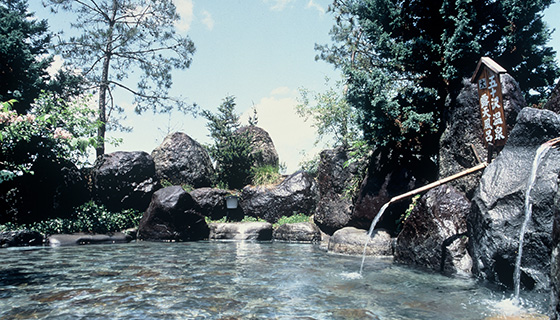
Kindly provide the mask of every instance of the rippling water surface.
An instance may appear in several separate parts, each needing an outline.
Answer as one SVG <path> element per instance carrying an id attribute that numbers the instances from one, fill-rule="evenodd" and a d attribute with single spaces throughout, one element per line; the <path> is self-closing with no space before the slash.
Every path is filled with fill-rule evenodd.
<path id="1" fill-rule="evenodd" d="M 362 257 L 333 256 L 313 245 L 259 242 L 218 242 L 162 243 L 139 242 L 130 244 L 48 248 L 0 249 L 0 319 L 455 319 L 497 319 L 508 313 L 522 313 L 540 319 L 538 312 L 546 312 L 547 302 L 545 295 L 526 297 L 525 308 L 519 308 L 507 303 L 510 293 L 491 290 L 470 279 L 448 277 L 396 265 L 387 260 L 371 258 L 366 259 L 362 277 L 358 273 Z"/>

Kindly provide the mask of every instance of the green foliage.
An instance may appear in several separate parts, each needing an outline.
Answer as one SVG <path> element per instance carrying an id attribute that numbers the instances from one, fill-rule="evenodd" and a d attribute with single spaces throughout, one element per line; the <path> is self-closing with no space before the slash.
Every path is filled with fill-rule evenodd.
<path id="1" fill-rule="evenodd" d="M 480 57 L 489 56 L 504 67 L 519 82 L 528 102 L 533 103 L 547 96 L 559 74 L 559 70 L 554 61 L 555 53 L 546 44 L 550 37 L 550 32 L 542 21 L 542 12 L 551 4 L 552 0 L 510 0 L 506 1 L 460 0 L 437 0 L 402 1 L 380 0 L 336 0 L 330 10 L 335 15 L 336 23 L 331 34 L 335 44 L 330 46 L 317 46 L 319 58 L 333 64 L 344 72 L 347 86 L 347 101 L 355 108 L 364 137 L 372 146 L 390 148 L 397 155 L 411 155 L 417 158 L 430 159 L 438 153 L 439 137 L 444 128 L 447 108 L 462 87 L 462 78 L 471 76 Z M 531 89 L 541 93 L 540 97 L 528 94 Z"/>
<path id="2" fill-rule="evenodd" d="M 42 94 L 27 114 L 19 114 L 10 108 L 16 103 L 12 100 L 2 104 L 0 112 L 0 182 L 11 179 L 18 175 L 32 172 L 33 163 L 41 157 L 53 157 L 70 161 L 78 165 L 85 164 L 88 149 L 96 146 L 97 141 L 95 137 L 98 124 L 95 119 L 95 111 L 88 106 L 88 100 L 67 102 L 54 98 L 52 94 Z"/>
<path id="3" fill-rule="evenodd" d="M 311 216 L 306 215 L 302 213 L 298 213 L 291 216 L 286 216 L 280 217 L 280 219 L 274 224 L 274 228 L 276 228 L 281 225 L 291 223 L 312 222 L 313 222 L 313 220 Z"/>
<path id="4" fill-rule="evenodd" d="M 52 61 L 52 57 L 38 58 L 46 54 L 50 38 L 46 20 L 37 21 L 32 14 L 27 12 L 27 0 L 0 0 L 0 7 L 0 102 L 13 98 L 20 100 L 16 110 L 20 113 L 24 113 L 30 106 L 33 100 L 38 97 L 41 91 L 46 89 L 47 69 Z"/>
<path id="5" fill-rule="evenodd" d="M 279 166 L 266 165 L 264 166 L 253 168 L 252 176 L 252 185 L 266 185 L 275 184 L 281 181 L 282 176 L 279 172 Z"/>
<path id="6" fill-rule="evenodd" d="M 251 181 L 252 174 L 251 170 L 253 162 L 251 154 L 253 150 L 251 143 L 251 138 L 249 134 L 236 132 L 236 130 L 240 128 L 239 117 L 235 112 L 235 97 L 229 96 L 224 99 L 222 103 L 218 108 L 218 113 L 215 114 L 205 109 L 202 114 L 208 121 L 207 126 L 210 132 L 210 136 L 214 141 L 214 145 L 208 147 L 210 155 L 217 163 L 217 183 L 222 185 L 226 189 L 236 189 L 241 188 Z"/>
<path id="7" fill-rule="evenodd" d="M 142 216 L 141 212 L 134 210 L 126 210 L 117 213 L 108 211 L 104 206 L 95 204 L 94 202 L 89 202 L 77 208 L 75 213 L 71 218 L 67 219 L 57 218 L 35 223 L 28 225 L 16 225 L 12 223 L 8 223 L 4 225 L 0 225 L 0 231 L 8 231 L 24 229 L 32 230 L 45 234 L 75 233 L 79 232 L 92 233 L 107 233 L 120 231 L 137 226 Z"/>
<path id="8" fill-rule="evenodd" d="M 102 141 L 107 128 L 122 128 L 117 120 L 108 116 L 115 115 L 111 111 L 123 111 L 120 107 L 113 104 L 113 90 L 118 88 L 134 95 L 135 112 L 141 113 L 151 108 L 155 112 L 168 112 L 174 107 L 184 111 L 193 109 L 183 99 L 170 97 L 168 92 L 172 85 L 172 70 L 184 70 L 190 66 L 195 48 L 193 43 L 188 36 L 182 36 L 176 33 L 175 26 L 180 17 L 172 0 L 118 0 L 95 3 L 87 1 L 61 0 L 45 0 L 56 14 L 61 9 L 64 15 L 73 14 L 72 28 L 76 29 L 73 35 L 61 40 L 56 46 L 57 52 L 66 60 L 76 67 L 84 70 L 91 87 L 98 91 L 100 129 L 99 134 Z M 103 141 L 97 149 L 98 155 L 104 153 Z M 135 86 L 130 84 L 130 78 L 139 79 Z M 135 77 L 128 77 L 136 70 Z"/>
<path id="9" fill-rule="evenodd" d="M 332 137 L 334 141 L 335 146 L 340 145 L 347 146 L 359 137 L 359 131 L 356 113 L 354 109 L 346 99 L 342 89 L 343 82 L 337 81 L 335 88 L 329 88 L 325 93 L 315 93 L 304 88 L 300 88 L 300 92 L 299 103 L 296 108 L 298 115 L 306 119 L 306 121 L 311 118 L 317 130 L 318 136 L 316 144 L 326 137 Z M 330 81 L 326 78 L 326 85 Z"/>

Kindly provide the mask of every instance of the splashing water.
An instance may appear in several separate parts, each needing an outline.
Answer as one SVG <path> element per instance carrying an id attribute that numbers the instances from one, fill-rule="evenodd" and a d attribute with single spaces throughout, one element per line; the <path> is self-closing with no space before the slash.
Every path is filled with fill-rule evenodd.
<path id="1" fill-rule="evenodd" d="M 520 231 L 518 252 L 514 272 L 514 287 L 515 291 L 514 296 L 514 301 L 519 301 L 520 288 L 521 266 L 521 262 L 524 238 L 529 221 L 530 222 L 532 213 L 531 192 L 536 180 L 537 172 L 538 168 L 544 157 L 557 141 L 558 140 L 552 140 L 542 144 L 537 150 L 533 162 L 531 171 L 527 185 L 524 204 L 525 210 L 525 217 Z"/>
<path id="2" fill-rule="evenodd" d="M 366 242 L 363 251 L 362 260 L 360 268 L 359 274 L 362 275 L 363 267 L 365 262 L 366 254 L 367 247 L 371 238 L 373 232 L 376 226 L 384 212 L 391 203 L 391 201 L 388 202 L 382 206 L 378 213 L 375 217 L 370 226 L 370 228 L 368 232 Z"/>

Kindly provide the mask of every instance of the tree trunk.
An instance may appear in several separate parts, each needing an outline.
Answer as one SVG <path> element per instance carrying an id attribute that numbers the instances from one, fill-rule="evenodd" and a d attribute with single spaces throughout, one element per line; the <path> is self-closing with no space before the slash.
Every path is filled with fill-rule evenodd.
<path id="1" fill-rule="evenodd" d="M 107 125 L 106 107 L 107 101 L 107 92 L 109 89 L 109 73 L 111 56 L 112 54 L 113 32 L 118 6 L 117 0 L 113 0 L 112 17 L 106 16 L 108 22 L 109 28 L 106 40 L 103 63 L 102 76 L 100 86 L 98 106 L 99 110 L 99 118 L 100 125 L 98 129 L 98 145 L 96 149 L 96 156 L 99 157 L 105 153 L 105 137 Z"/>

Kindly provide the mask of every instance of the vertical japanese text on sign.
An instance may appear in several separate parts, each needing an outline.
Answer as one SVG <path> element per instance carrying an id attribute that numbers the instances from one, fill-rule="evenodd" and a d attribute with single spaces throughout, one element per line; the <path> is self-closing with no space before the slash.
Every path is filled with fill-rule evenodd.
<path id="1" fill-rule="evenodd" d="M 506 143 L 507 131 L 502 96 L 502 90 L 500 80 L 500 73 L 506 72 L 503 68 L 489 58 L 483 56 L 478 65 L 472 80 L 477 84 L 480 110 L 483 132 L 483 138 L 485 145 L 492 144 L 496 146 L 502 146 Z"/>

